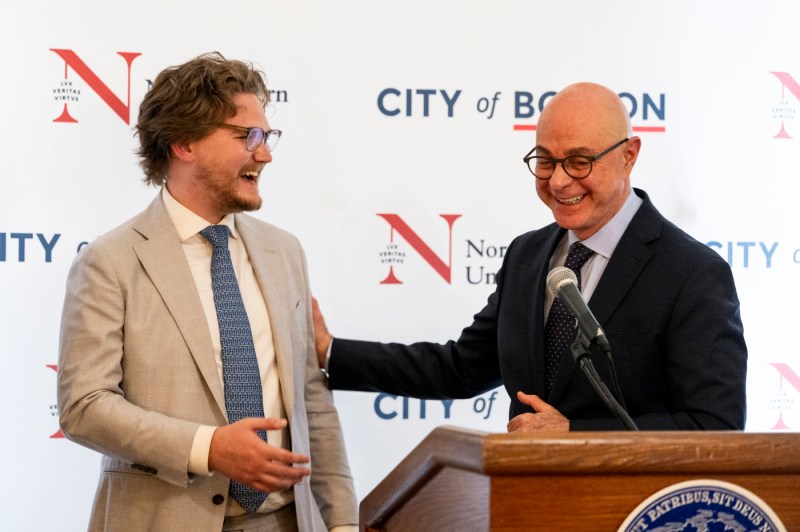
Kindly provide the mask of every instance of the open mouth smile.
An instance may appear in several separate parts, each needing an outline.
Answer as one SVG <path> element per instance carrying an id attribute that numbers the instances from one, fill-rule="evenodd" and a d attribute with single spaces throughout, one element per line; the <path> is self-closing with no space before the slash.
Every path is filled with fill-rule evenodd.
<path id="1" fill-rule="evenodd" d="M 576 196 L 569 198 L 555 198 L 560 204 L 567 205 L 572 205 L 576 204 L 584 198 L 585 194 L 581 194 L 583 195 Z"/>
<path id="2" fill-rule="evenodd" d="M 253 183 L 257 183 L 259 178 L 259 172 L 257 171 L 246 171 L 241 173 L 240 177 L 249 181 Z"/>

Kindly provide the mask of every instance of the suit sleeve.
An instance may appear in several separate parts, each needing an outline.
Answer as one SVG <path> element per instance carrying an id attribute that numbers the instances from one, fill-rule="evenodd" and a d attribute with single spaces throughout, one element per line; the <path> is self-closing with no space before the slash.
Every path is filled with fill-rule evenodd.
<path id="1" fill-rule="evenodd" d="M 424 399 L 470 398 L 502 385 L 501 364 L 501 341 L 499 337 L 498 318 L 505 294 L 505 271 L 513 261 L 517 247 L 517 239 L 509 245 L 503 265 L 497 273 L 495 291 L 490 295 L 484 308 L 474 315 L 472 324 L 463 329 L 458 339 L 444 343 L 422 342 L 406 344 L 340 339 L 333 339 L 328 367 L 331 387 L 335 389 L 381 392 Z"/>
<path id="2" fill-rule="evenodd" d="M 333 339 L 328 367 L 331 386 L 335 389 L 381 392 L 424 399 L 469 398 L 493 389 L 502 384 L 497 342 L 497 317 L 500 294 L 499 288 L 489 298 L 484 308 L 474 316 L 472 324 L 464 329 L 457 341 L 449 341 L 444 344 L 428 342 L 419 342 L 411 344 L 388 343 L 343 339 Z M 498 274 L 498 287 L 502 285 L 502 269 Z"/>
<path id="3" fill-rule="evenodd" d="M 188 463 L 190 448 L 199 423 L 178 419 L 153 411 L 149 411 L 128 401 L 123 390 L 125 294 L 116 274 L 113 261 L 101 245 L 92 244 L 81 251 L 70 269 L 61 323 L 57 392 L 61 427 L 68 438 L 89 448 L 132 464 L 140 464 L 142 468 L 175 485 L 186 486 L 189 480 Z"/>

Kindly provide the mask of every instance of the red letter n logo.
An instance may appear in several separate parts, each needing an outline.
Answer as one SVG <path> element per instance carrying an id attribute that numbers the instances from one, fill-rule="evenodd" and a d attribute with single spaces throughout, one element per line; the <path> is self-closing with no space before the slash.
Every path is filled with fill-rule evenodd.
<path id="1" fill-rule="evenodd" d="M 784 410 L 789 410 L 794 402 L 788 398 L 784 388 L 784 382 L 788 382 L 797 392 L 800 392 L 800 378 L 787 364 L 779 363 L 770 363 L 780 374 L 780 384 L 777 399 L 773 401 L 775 409 L 779 411 L 779 419 L 775 426 L 772 427 L 773 430 L 791 429 L 784 421 L 782 415 Z"/>
<path id="2" fill-rule="evenodd" d="M 116 52 L 123 57 L 127 64 L 127 102 L 125 103 L 111 91 L 111 90 L 83 61 L 80 57 L 71 50 L 63 49 L 50 49 L 65 61 L 64 77 L 67 81 L 70 67 L 126 124 L 130 124 L 130 73 L 133 60 L 142 54 L 129 52 Z M 62 113 L 54 122 L 79 122 L 70 115 L 66 101 Z"/>
<path id="3" fill-rule="evenodd" d="M 452 259 L 452 228 L 455 221 L 463 215 L 457 214 L 439 214 L 448 223 L 448 258 L 446 263 L 421 239 L 399 215 L 380 213 L 378 215 L 388 222 L 390 226 L 390 241 L 394 242 L 395 233 L 399 234 L 449 285 L 451 281 Z M 396 277 L 391 264 L 388 275 L 380 284 L 404 284 Z"/>
<path id="4" fill-rule="evenodd" d="M 773 111 L 773 115 L 781 120 L 781 124 L 780 131 L 772 138 L 792 138 L 785 130 L 784 120 L 788 118 L 790 119 L 794 118 L 795 110 L 786 102 L 786 89 L 800 102 L 800 85 L 788 72 L 770 72 L 780 80 L 781 84 L 781 100 L 778 105 Z"/>

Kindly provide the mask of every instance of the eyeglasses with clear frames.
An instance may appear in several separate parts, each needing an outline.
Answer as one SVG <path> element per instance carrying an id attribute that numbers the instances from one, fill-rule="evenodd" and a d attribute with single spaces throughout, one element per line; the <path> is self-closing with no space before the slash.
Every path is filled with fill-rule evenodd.
<path id="1" fill-rule="evenodd" d="M 282 130 L 273 129 L 266 131 L 258 127 L 245 127 L 222 123 L 216 125 L 219 127 L 241 132 L 247 135 L 242 137 L 245 141 L 246 149 L 251 152 L 255 151 L 262 142 L 270 152 L 273 152 L 282 134 Z"/>
<path id="2" fill-rule="evenodd" d="M 560 163 L 565 173 L 573 179 L 583 179 L 589 176 L 593 167 L 593 163 L 598 161 L 604 156 L 625 143 L 628 142 L 629 138 L 625 138 L 595 156 L 573 155 L 560 159 L 543 156 L 533 156 L 532 154 L 536 148 L 534 147 L 523 159 L 530 171 L 537 179 L 546 180 L 551 178 L 555 170 L 557 164 Z"/>

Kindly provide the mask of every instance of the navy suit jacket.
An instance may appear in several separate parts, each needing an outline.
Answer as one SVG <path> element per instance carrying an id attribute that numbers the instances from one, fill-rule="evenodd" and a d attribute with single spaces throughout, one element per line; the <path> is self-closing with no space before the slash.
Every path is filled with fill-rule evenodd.
<path id="1" fill-rule="evenodd" d="M 628 411 L 641 430 L 743 429 L 746 415 L 745 389 L 747 356 L 736 291 L 729 265 L 715 252 L 663 218 L 643 191 L 634 190 L 644 200 L 619 242 L 588 304 L 603 328 L 612 348 L 615 368 Z M 503 384 L 511 398 L 510 417 L 533 410 L 516 399 L 516 391 L 539 395 L 569 419 L 571 430 L 615 430 L 623 428 L 599 397 L 568 352 L 562 359 L 550 394 L 544 392 L 544 302 L 549 259 L 565 231 L 555 223 L 517 237 L 509 247 L 497 277 L 497 288 L 457 341 L 440 344 L 424 342 L 407 345 L 334 339 L 329 363 L 330 385 L 336 389 L 376 391 L 422 398 L 467 398 Z M 598 350 L 590 355 L 600 375 L 610 384 L 608 365 Z"/>

